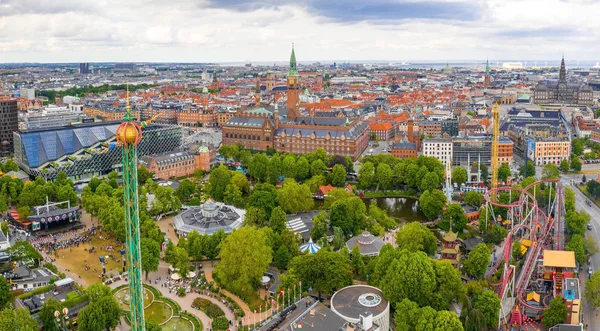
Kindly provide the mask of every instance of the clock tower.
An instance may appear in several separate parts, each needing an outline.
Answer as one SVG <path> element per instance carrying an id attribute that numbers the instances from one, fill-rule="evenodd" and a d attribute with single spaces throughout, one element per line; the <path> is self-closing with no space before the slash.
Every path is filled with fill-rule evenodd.
<path id="1" fill-rule="evenodd" d="M 300 84 L 299 80 L 300 76 L 297 69 L 296 58 L 295 56 L 294 45 L 292 45 L 292 51 L 291 53 L 289 70 L 287 80 L 287 100 L 288 116 L 291 120 L 295 120 L 298 116 L 299 96 Z"/>

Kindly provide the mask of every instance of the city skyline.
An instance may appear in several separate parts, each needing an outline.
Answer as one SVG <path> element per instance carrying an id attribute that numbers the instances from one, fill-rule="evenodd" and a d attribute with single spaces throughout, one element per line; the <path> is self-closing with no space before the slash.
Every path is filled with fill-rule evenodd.
<path id="1" fill-rule="evenodd" d="M 563 52 L 569 60 L 598 61 L 599 46 L 595 43 L 598 25 L 593 14 L 600 10 L 600 4 L 585 0 L 521 1 L 482 0 L 478 1 L 401 1 L 377 0 L 366 3 L 354 0 L 344 1 L 241 1 L 237 0 L 209 1 L 176 0 L 166 3 L 158 0 L 119 2 L 112 0 L 95 3 L 60 0 L 49 2 L 30 0 L 2 0 L 0 6 L 0 63 L 23 62 L 59 63 L 70 62 L 264 62 L 285 59 L 292 41 L 296 44 L 301 62 L 316 61 L 399 61 L 415 59 L 426 59 L 432 61 L 448 61 L 480 59 L 558 59 Z"/>

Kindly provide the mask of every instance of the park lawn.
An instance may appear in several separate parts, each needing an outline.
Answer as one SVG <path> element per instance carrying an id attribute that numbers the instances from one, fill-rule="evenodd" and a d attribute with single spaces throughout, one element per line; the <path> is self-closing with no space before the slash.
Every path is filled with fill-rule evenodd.
<path id="1" fill-rule="evenodd" d="M 118 244 L 114 238 L 106 239 L 104 232 L 104 239 L 100 239 L 98 234 L 94 235 L 91 243 L 80 244 L 79 247 L 73 246 L 70 253 L 69 248 L 57 250 L 56 262 L 53 262 L 63 268 L 67 268 L 74 274 L 80 276 L 89 285 L 101 282 L 101 278 L 97 278 L 102 269 L 99 261 L 99 257 L 111 254 L 117 259 L 122 259 L 119 251 L 121 248 L 121 244 Z M 121 273 L 122 268 L 122 260 L 119 264 L 114 260 L 109 258 L 106 267 L 106 275 Z M 101 248 L 107 245 L 113 245 L 113 252 L 108 252 Z M 93 246 L 97 247 L 94 252 L 88 254 L 88 250 Z M 90 266 L 89 270 L 85 271 L 85 266 L 86 262 Z M 97 272 L 93 271 L 97 268 Z M 64 259 L 62 256 L 64 253 Z M 77 278 L 73 280 L 77 281 Z"/>

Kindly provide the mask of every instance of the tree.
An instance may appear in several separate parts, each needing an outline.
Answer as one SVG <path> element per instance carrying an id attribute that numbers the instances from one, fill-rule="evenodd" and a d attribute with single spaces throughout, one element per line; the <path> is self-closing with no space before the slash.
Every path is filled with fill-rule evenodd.
<path id="1" fill-rule="evenodd" d="M 152 239 L 146 238 L 142 238 L 140 246 L 141 256 L 141 263 L 142 269 L 146 275 L 146 279 L 148 279 L 148 275 L 150 271 L 157 271 L 158 269 L 160 258 L 160 244 Z"/>
<path id="2" fill-rule="evenodd" d="M 586 234 L 585 238 L 584 238 L 586 250 L 588 255 L 591 256 L 595 255 L 598 251 L 598 247 L 595 238 L 590 234 Z"/>
<path id="3" fill-rule="evenodd" d="M 435 254 L 437 247 L 437 242 L 434 234 L 426 227 L 417 222 L 410 222 L 400 229 L 396 234 L 396 242 L 399 250 L 406 249 L 412 252 L 422 251 L 429 255 Z"/>
<path id="4" fill-rule="evenodd" d="M 238 186 L 232 184 L 228 184 L 226 188 L 223 201 L 228 204 L 233 205 L 236 207 L 240 208 L 244 205 L 244 200 L 242 196 L 242 193 L 238 187 Z"/>
<path id="5" fill-rule="evenodd" d="M 335 251 L 341 249 L 345 242 L 345 236 L 344 232 L 341 227 L 335 226 L 333 228 L 333 237 L 332 244 Z"/>
<path id="6" fill-rule="evenodd" d="M 111 291 L 110 287 L 100 284 L 93 284 L 87 287 L 85 291 L 87 295 L 90 302 L 90 303 L 94 303 L 99 301 L 100 299 L 104 297 L 111 296 Z"/>
<path id="7" fill-rule="evenodd" d="M 12 297 L 11 292 L 11 288 L 9 283 L 6 278 L 2 277 L 0 277 L 0 309 L 7 307 L 10 302 Z"/>
<path id="8" fill-rule="evenodd" d="M 512 245 L 512 255 L 513 259 L 517 260 L 521 258 L 523 255 L 521 247 L 521 241 L 519 240 L 515 240 Z"/>
<path id="9" fill-rule="evenodd" d="M 242 193 L 246 193 L 249 192 L 249 184 L 248 180 L 246 176 L 240 172 L 236 171 L 237 172 L 234 172 L 231 178 L 231 184 L 235 185 Z"/>
<path id="10" fill-rule="evenodd" d="M 283 186 L 277 193 L 277 201 L 282 209 L 287 213 L 295 214 L 300 211 L 312 209 L 314 203 L 310 189 L 306 184 L 299 184 L 293 179 L 285 179 Z"/>
<path id="11" fill-rule="evenodd" d="M 346 170 L 344 166 L 340 164 L 337 164 L 333 166 L 333 170 L 329 176 L 330 181 L 332 185 L 338 187 L 342 187 L 345 185 L 346 177 Z"/>
<path id="12" fill-rule="evenodd" d="M 456 203 L 452 203 L 446 206 L 446 210 L 444 213 L 442 222 L 438 225 L 443 229 L 449 231 L 451 226 L 453 232 L 458 233 L 462 232 L 466 227 L 468 221 L 466 216 L 464 210 L 460 204 Z"/>
<path id="13" fill-rule="evenodd" d="M 301 255 L 294 258 L 289 265 L 289 272 L 307 288 L 312 287 L 313 290 L 319 292 L 319 299 L 322 292 L 327 293 L 331 293 L 352 283 L 352 272 L 349 260 L 341 254 L 336 252 L 322 250 L 314 254 Z"/>
<path id="14" fill-rule="evenodd" d="M 483 204 L 484 198 L 482 194 L 476 191 L 468 191 L 464 196 L 463 201 L 468 205 L 473 207 L 478 208 Z"/>
<path id="15" fill-rule="evenodd" d="M 572 139 L 572 153 L 578 156 L 583 154 L 584 152 L 584 142 L 582 139 L 576 138 L 574 139 Z"/>
<path id="16" fill-rule="evenodd" d="M 256 181 L 260 182 L 264 182 L 267 178 L 269 160 L 267 156 L 263 153 L 259 153 L 254 155 L 251 160 L 248 168 L 248 172 Z"/>
<path id="17" fill-rule="evenodd" d="M 570 167 L 569 161 L 565 158 L 560 162 L 560 170 L 565 173 L 569 171 Z"/>
<path id="18" fill-rule="evenodd" d="M 231 233 L 223 242 L 220 254 L 221 261 L 215 268 L 215 273 L 221 284 L 234 293 L 241 293 L 246 295 L 252 292 L 260 282 L 261 277 L 268 267 L 272 260 L 272 253 L 267 241 L 267 236 L 263 230 L 248 226 L 244 226 Z"/>
<path id="19" fill-rule="evenodd" d="M 366 214 L 366 207 L 363 201 L 358 197 L 350 197 L 345 199 L 339 200 L 333 203 L 330 209 L 330 219 L 332 227 L 340 227 L 346 235 L 357 234 L 364 229 Z"/>
<path id="20" fill-rule="evenodd" d="M 565 245 L 565 250 L 574 252 L 576 260 L 579 265 L 583 265 L 586 261 L 586 256 L 585 243 L 582 235 L 578 234 L 574 234 L 569 240 L 566 246 Z"/>
<path id="21" fill-rule="evenodd" d="M 119 304 L 113 296 L 109 295 L 102 298 L 96 302 L 90 304 L 81 310 L 78 315 L 78 323 L 80 331 L 94 331 L 106 329 L 112 330 L 118 325 L 122 312 Z"/>
<path id="22" fill-rule="evenodd" d="M 176 271 L 178 272 L 181 277 L 186 277 L 189 269 L 189 255 L 186 249 L 182 247 L 173 246 L 168 255 L 165 251 L 165 261 L 171 264 Z"/>
<path id="23" fill-rule="evenodd" d="M 313 228 L 311 232 L 311 236 L 314 241 L 316 241 L 323 237 L 326 233 L 328 229 L 328 215 L 326 212 L 322 211 L 313 218 Z"/>
<path id="24" fill-rule="evenodd" d="M 140 165 L 138 169 L 138 184 L 141 185 L 145 184 L 148 179 L 152 179 L 154 175 L 154 173 L 153 172 L 149 172 L 145 166 L 144 165 Z"/>
<path id="25" fill-rule="evenodd" d="M 549 327 L 555 326 L 557 324 L 564 323 L 568 315 L 568 310 L 566 304 L 565 304 L 562 296 L 558 295 L 551 300 L 548 309 L 544 310 L 542 322 L 544 326 Z"/>
<path id="26" fill-rule="evenodd" d="M 585 298 L 595 309 L 600 308 L 600 272 L 594 272 L 591 276 L 586 282 L 584 292 Z"/>
<path id="27" fill-rule="evenodd" d="M 0 311 L 0 325 L 2 325 L 2 328 L 6 330 L 31 331 L 38 331 L 39 329 L 37 322 L 30 314 L 26 308 L 20 308 L 15 310 L 10 308 L 6 308 Z M 53 330 L 51 329 L 44 329 L 47 330 Z"/>
<path id="28" fill-rule="evenodd" d="M 276 233 L 281 234 L 286 228 L 287 219 L 286 218 L 286 214 L 281 207 L 280 208 L 279 206 L 272 210 L 271 216 L 269 220 L 269 227 Z"/>
<path id="29" fill-rule="evenodd" d="M 509 163 L 502 163 L 502 164 L 498 169 L 498 180 L 505 182 L 506 182 L 509 177 L 511 177 L 512 173 L 508 164 Z"/>
<path id="30" fill-rule="evenodd" d="M 266 183 L 264 184 L 257 184 L 252 192 L 248 201 L 248 207 L 255 207 L 261 209 L 265 212 L 266 217 L 270 217 L 272 210 L 276 207 L 277 193 L 275 186 Z"/>
<path id="31" fill-rule="evenodd" d="M 311 163 L 311 176 L 322 176 L 327 168 L 324 162 L 319 159 L 317 159 Z"/>
<path id="32" fill-rule="evenodd" d="M 487 180 L 489 176 L 489 170 L 487 165 L 482 163 L 480 166 L 481 176 L 481 177 L 483 181 L 487 181 Z"/>
<path id="33" fill-rule="evenodd" d="M 433 259 L 431 261 L 436 277 L 436 286 L 430 297 L 429 305 L 437 310 L 447 310 L 451 303 L 461 297 L 464 297 L 465 291 L 458 269 L 452 266 L 449 261 L 441 261 Z"/>
<path id="34" fill-rule="evenodd" d="M 573 235 L 575 234 L 584 235 L 586 231 L 586 226 L 590 220 L 590 215 L 582 209 L 580 212 L 574 211 L 568 211 L 565 216 L 565 221 L 568 232 Z"/>
<path id="35" fill-rule="evenodd" d="M 389 165 L 385 163 L 380 163 L 377 167 L 376 169 L 375 178 L 374 180 L 376 181 L 378 189 L 388 189 L 391 187 L 392 181 L 392 171 Z"/>
<path id="36" fill-rule="evenodd" d="M 148 331 L 161 331 L 163 330 L 161 326 L 158 323 L 151 319 L 146 319 L 145 322 L 145 330 Z"/>
<path id="37" fill-rule="evenodd" d="M 484 290 L 478 294 L 474 296 L 473 305 L 479 309 L 485 318 L 486 323 L 489 328 L 495 328 L 498 323 L 498 317 L 501 306 L 501 301 L 497 294 L 490 290 Z"/>
<path id="38" fill-rule="evenodd" d="M 567 213 L 571 211 L 575 211 L 576 200 L 575 199 L 575 193 L 571 188 L 567 186 L 568 187 L 564 187 L 564 195 L 565 193 L 564 199 L 565 209 Z"/>
<path id="39" fill-rule="evenodd" d="M 419 186 L 421 191 L 434 190 L 438 188 L 439 188 L 440 184 L 439 177 L 436 173 L 432 172 L 428 172 L 422 178 L 420 186 Z"/>
<path id="40" fill-rule="evenodd" d="M 281 245 L 275 252 L 273 258 L 273 262 L 276 267 L 280 270 L 285 270 L 292 259 L 292 255 L 289 250 L 285 245 Z"/>
<path id="41" fill-rule="evenodd" d="M 600 198 L 600 183 L 598 183 L 598 181 L 592 179 L 587 182 L 586 186 L 588 193 L 597 199 L 599 196 Z"/>
<path id="42" fill-rule="evenodd" d="M 480 243 L 470 252 L 467 259 L 463 264 L 463 270 L 469 275 L 481 279 L 484 275 L 487 268 L 490 262 L 490 252 L 486 244 Z"/>
<path id="43" fill-rule="evenodd" d="M 11 256 L 11 260 L 24 262 L 27 266 L 38 266 L 38 261 L 42 259 L 41 254 L 27 241 L 18 241 L 7 249 L 7 253 Z M 1 302 L 0 305 L 1 308 Z"/>
<path id="44" fill-rule="evenodd" d="M 208 194 L 214 199 L 218 201 L 223 201 L 226 188 L 229 184 L 231 179 L 231 172 L 224 166 L 222 165 L 213 169 L 210 174 L 207 190 Z"/>
<path id="45" fill-rule="evenodd" d="M 361 254 L 360 245 L 358 244 L 353 247 L 353 248 L 351 252 L 351 258 L 352 268 L 356 276 L 361 278 L 365 276 L 366 267 L 365 263 Z"/>
<path id="46" fill-rule="evenodd" d="M 573 157 L 571 160 L 570 166 L 572 170 L 577 171 L 581 171 L 582 167 L 582 163 L 580 159 L 577 157 Z"/>
<path id="47" fill-rule="evenodd" d="M 279 155 L 273 155 L 269 161 L 268 170 L 267 168 L 268 176 L 268 182 L 274 185 L 279 181 L 282 171 L 282 164 Z"/>
<path id="48" fill-rule="evenodd" d="M 444 194 L 441 190 L 431 190 L 429 191 L 424 191 L 421 195 L 419 199 L 419 206 L 426 217 L 431 220 L 439 215 L 442 211 L 446 202 L 446 198 Z"/>
<path id="49" fill-rule="evenodd" d="M 461 167 L 455 167 L 452 172 L 452 182 L 455 183 L 459 186 L 462 184 L 466 183 L 467 179 L 467 171 L 465 168 Z"/>
<path id="50" fill-rule="evenodd" d="M 62 311 L 62 304 L 53 298 L 48 298 L 44 303 L 39 313 L 40 320 L 45 331 L 59 331 L 55 324 L 55 317 L 54 315 L 55 311 Z"/>
<path id="51" fill-rule="evenodd" d="M 361 167 L 359 170 L 358 175 L 358 179 L 361 186 L 365 188 L 369 188 L 372 187 L 375 181 L 375 168 L 372 162 L 365 162 Z"/>
<path id="52" fill-rule="evenodd" d="M 525 165 L 524 165 L 520 167 L 520 171 L 519 172 L 521 176 L 526 177 L 535 177 L 536 173 L 536 169 L 534 164 L 533 162 L 528 160 L 526 163 L 526 168 Z M 526 173 L 525 171 L 526 169 Z"/>
<path id="53" fill-rule="evenodd" d="M 542 171 L 542 179 L 560 178 L 560 172 L 557 166 L 553 163 L 548 163 L 543 166 Z"/>
<path id="54" fill-rule="evenodd" d="M 288 154 L 283 158 L 282 165 L 282 173 L 285 178 L 289 178 L 293 179 L 295 178 L 297 173 L 296 168 L 296 160 L 294 155 L 290 154 Z"/>
<path id="55" fill-rule="evenodd" d="M 298 181 L 302 181 L 309 177 L 308 176 L 310 171 L 309 163 L 305 156 L 300 156 L 302 157 L 299 157 L 296 163 L 296 178 Z"/>
<path id="56" fill-rule="evenodd" d="M 196 188 L 193 182 L 187 179 L 184 179 L 177 188 L 174 193 L 180 200 L 181 201 L 187 201 L 194 193 Z"/>
<path id="57" fill-rule="evenodd" d="M 435 318 L 435 327 L 434 331 L 448 331 L 446 330 L 460 331 L 464 330 L 462 325 L 458 317 L 454 312 L 446 311 L 439 311 Z"/>
<path id="58" fill-rule="evenodd" d="M 20 206 L 17 210 L 18 215 L 20 220 L 26 220 L 31 214 L 31 210 L 29 207 L 25 206 L 21 207 Z"/>

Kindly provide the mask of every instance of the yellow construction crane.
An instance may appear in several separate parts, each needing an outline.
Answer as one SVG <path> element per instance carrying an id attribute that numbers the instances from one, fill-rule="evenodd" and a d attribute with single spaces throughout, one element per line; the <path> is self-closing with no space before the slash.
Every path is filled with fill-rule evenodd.
<path id="1" fill-rule="evenodd" d="M 496 199 L 496 192 L 492 190 L 497 189 L 498 183 L 498 170 L 499 148 L 499 130 L 500 122 L 499 118 L 500 114 L 500 107 L 497 102 L 492 108 L 493 129 L 492 142 L 492 155 L 491 159 L 492 175 L 491 181 L 492 199 L 494 202 Z"/>

